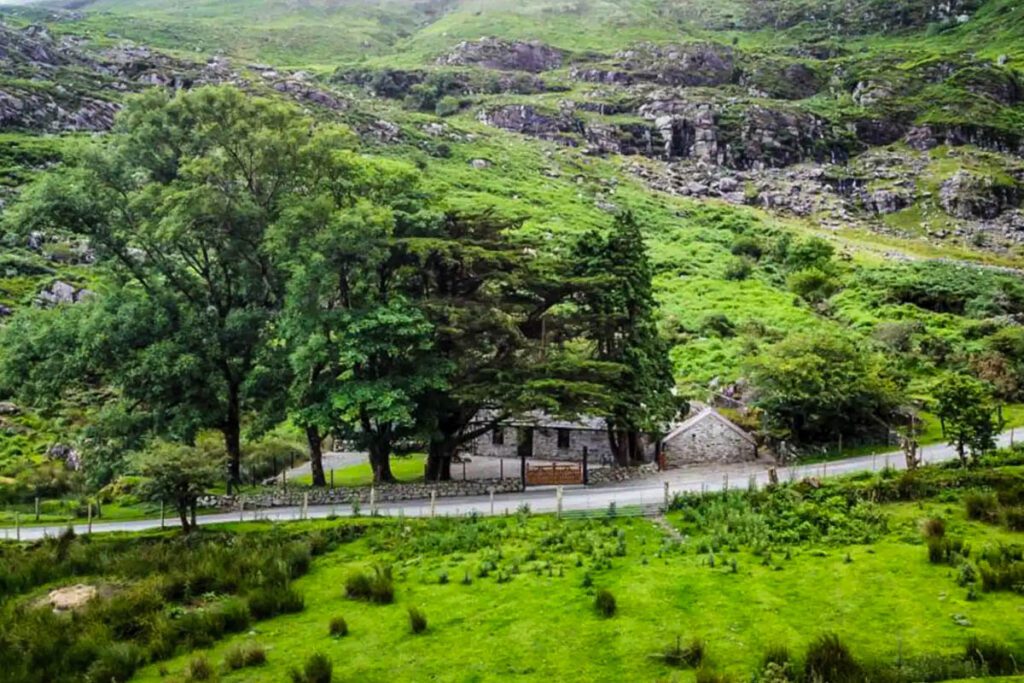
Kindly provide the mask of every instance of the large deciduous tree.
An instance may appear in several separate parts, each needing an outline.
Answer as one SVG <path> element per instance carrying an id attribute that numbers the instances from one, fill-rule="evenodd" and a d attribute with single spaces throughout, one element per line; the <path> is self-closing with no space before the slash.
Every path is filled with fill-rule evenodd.
<path id="1" fill-rule="evenodd" d="M 161 356 L 186 365 L 184 374 L 153 392 L 151 376 L 117 372 L 104 375 L 119 398 L 153 413 L 168 413 L 223 432 L 230 483 L 239 481 L 242 417 L 247 402 L 255 400 L 250 382 L 257 371 L 272 320 L 281 304 L 284 280 L 264 246 L 266 231 L 281 218 L 282 210 L 319 174 L 324 131 L 287 104 L 252 97 L 232 88 L 205 88 L 172 96 L 153 90 L 129 103 L 108 137 L 90 142 L 71 156 L 68 165 L 48 174 L 24 192 L 22 200 L 7 216 L 7 223 L 24 231 L 39 230 L 65 232 L 88 239 L 100 266 L 120 286 L 143 295 L 147 304 L 159 308 L 160 336 L 141 330 L 138 337 L 120 348 L 108 365 L 138 367 L 147 357 L 157 365 Z M 203 401 L 197 405 L 195 391 L 175 391 L 196 380 L 203 384 Z"/>
<path id="2" fill-rule="evenodd" d="M 935 414 L 939 417 L 943 433 L 949 444 L 955 448 L 962 464 L 967 465 L 969 452 L 975 459 L 996 446 L 996 434 L 1003 426 L 990 389 L 986 384 L 966 375 L 955 373 L 948 373 L 936 383 L 933 390 Z"/>
<path id="3" fill-rule="evenodd" d="M 754 404 L 765 411 L 772 428 L 780 438 L 808 442 L 830 440 L 859 426 L 883 423 L 902 400 L 902 381 L 890 371 L 879 356 L 863 349 L 838 334 L 797 334 L 773 346 L 750 362 L 748 368 L 755 393 Z"/>
<path id="4" fill-rule="evenodd" d="M 652 269 L 639 225 L 631 213 L 624 212 L 617 217 L 609 236 L 589 232 L 579 241 L 576 251 L 576 275 L 590 280 L 579 300 L 585 326 L 584 335 L 593 343 L 595 359 L 619 366 L 618 377 L 608 386 L 610 407 L 607 416 L 608 434 L 611 448 L 619 465 L 642 463 L 645 455 L 644 434 L 656 432 L 675 416 L 679 408 L 673 392 L 674 382 L 667 344 L 659 335 L 656 320 L 656 305 L 652 288 Z"/>

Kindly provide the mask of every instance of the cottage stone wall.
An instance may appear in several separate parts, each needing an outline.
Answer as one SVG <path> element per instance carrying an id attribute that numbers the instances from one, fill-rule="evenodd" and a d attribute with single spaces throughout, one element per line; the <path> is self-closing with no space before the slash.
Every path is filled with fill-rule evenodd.
<path id="1" fill-rule="evenodd" d="M 674 467 L 696 463 L 728 463 L 750 461 L 757 458 L 757 450 L 755 445 L 721 420 L 708 415 L 705 419 L 699 420 L 688 429 L 678 434 L 664 443 L 663 449 L 666 467 Z"/>
<path id="2" fill-rule="evenodd" d="M 535 459 L 568 462 L 582 462 L 583 447 L 588 448 L 588 461 L 595 464 L 610 463 L 613 457 L 605 430 L 573 429 L 568 430 L 569 443 L 567 448 L 560 448 L 558 444 L 558 429 L 545 427 L 533 427 L 533 448 L 531 457 Z M 476 438 L 466 450 L 469 456 L 513 458 L 518 458 L 518 442 L 522 427 L 503 427 L 504 444 L 494 444 L 492 433 L 488 432 Z"/>

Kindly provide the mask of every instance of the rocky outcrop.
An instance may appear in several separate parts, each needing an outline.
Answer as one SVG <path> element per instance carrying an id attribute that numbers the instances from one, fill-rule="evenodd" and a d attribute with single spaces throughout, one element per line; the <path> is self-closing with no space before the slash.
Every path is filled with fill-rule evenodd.
<path id="1" fill-rule="evenodd" d="M 939 204 L 951 216 L 968 219 L 972 218 L 993 219 L 1009 208 L 1014 208 L 1020 204 L 1022 195 L 1020 187 L 1016 183 L 998 180 L 988 176 L 982 176 L 962 170 L 941 185 L 939 196 Z"/>
<path id="2" fill-rule="evenodd" d="M 913 201 L 913 196 L 908 190 L 901 188 L 882 188 L 864 192 L 863 199 L 864 208 L 871 213 L 877 215 L 883 215 L 897 212 L 909 206 Z"/>
<path id="3" fill-rule="evenodd" d="M 78 303 L 87 299 L 93 295 L 92 291 L 84 288 L 80 288 L 64 281 L 58 280 L 39 293 L 36 298 L 37 303 L 44 306 L 53 306 Z"/>
<path id="4" fill-rule="evenodd" d="M 718 86 L 734 82 L 737 76 L 735 54 L 732 48 L 713 43 L 696 43 L 698 44 L 661 46 L 650 44 L 643 44 L 616 54 L 611 65 L 575 67 L 570 74 L 577 80 L 599 83 L 625 85 L 640 82 L 648 82 L 677 87 Z"/>
<path id="5" fill-rule="evenodd" d="M 438 64 L 452 66 L 479 66 L 492 69 L 520 71 L 535 73 L 560 68 L 565 54 L 560 50 L 536 41 L 511 41 L 490 37 L 486 37 L 475 41 L 465 41 L 459 44 L 449 53 L 437 59 Z"/>
<path id="6" fill-rule="evenodd" d="M 826 80 L 819 71 L 801 62 L 784 63 L 773 60 L 762 59 L 753 63 L 744 70 L 739 80 L 752 96 L 776 99 L 797 100 L 809 98 L 818 93 L 826 85 Z"/>
<path id="7" fill-rule="evenodd" d="M 571 114 L 559 113 L 554 114 L 544 113 L 529 105 L 508 105 L 481 110 L 477 117 L 481 122 L 491 126 L 544 139 L 560 140 L 574 144 L 576 143 L 564 135 L 570 133 L 581 134 L 585 131 L 582 123 Z"/>
<path id="8" fill-rule="evenodd" d="M 62 462 L 67 469 L 74 471 L 80 470 L 82 464 L 80 453 L 74 448 L 68 445 L 58 443 L 50 447 L 47 452 L 47 457 L 51 460 L 58 462 Z"/>

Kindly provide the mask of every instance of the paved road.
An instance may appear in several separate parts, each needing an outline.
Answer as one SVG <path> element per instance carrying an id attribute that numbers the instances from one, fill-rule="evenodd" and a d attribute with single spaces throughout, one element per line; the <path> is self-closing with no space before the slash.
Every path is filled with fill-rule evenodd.
<path id="1" fill-rule="evenodd" d="M 627 506 L 655 506 L 664 503 L 667 482 L 669 493 L 681 492 L 718 491 L 724 488 L 747 488 L 752 481 L 761 487 L 768 483 L 767 467 L 763 462 L 728 466 L 686 468 L 666 471 L 656 477 L 588 488 L 578 487 L 564 489 L 562 508 L 564 512 L 603 509 L 613 502 L 620 508 Z M 525 502 L 533 512 L 555 512 L 557 507 L 555 488 L 545 487 L 520 493 L 500 495 L 492 499 L 486 496 L 437 499 L 433 514 L 440 516 L 455 516 L 475 513 L 486 515 L 513 512 Z M 903 454 L 897 451 L 886 454 L 849 458 L 822 464 L 780 468 L 779 477 L 784 481 L 813 476 L 834 476 L 864 471 L 878 471 L 890 466 L 901 470 L 905 466 Z M 230 522 L 260 520 L 286 521 L 300 519 L 303 511 L 298 507 L 283 507 L 253 511 L 201 515 L 197 521 L 203 525 Z M 432 511 L 428 500 L 382 504 L 378 506 L 379 513 L 388 516 L 429 516 Z M 160 527 L 159 519 L 93 523 L 92 532 L 133 532 Z M 946 445 L 937 444 L 922 448 L 923 461 L 930 463 L 946 461 L 957 458 L 954 449 Z M 67 526 L 25 527 L 20 532 L 21 540 L 32 540 L 60 534 Z M 348 505 L 325 506 L 309 506 L 308 518 L 322 518 L 333 515 L 346 516 L 353 512 Z M 998 443 L 1001 448 L 1010 445 L 1014 432 L 1007 432 L 999 436 Z M 3 528 L 0 537 L 15 540 L 14 528 Z M 88 532 L 87 524 L 75 524 L 76 533 Z M 173 519 L 166 520 L 167 527 L 178 526 Z"/>

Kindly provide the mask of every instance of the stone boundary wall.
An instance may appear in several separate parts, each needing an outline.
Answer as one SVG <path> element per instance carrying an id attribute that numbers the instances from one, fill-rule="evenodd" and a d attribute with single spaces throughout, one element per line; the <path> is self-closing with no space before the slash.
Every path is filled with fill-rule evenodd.
<path id="1" fill-rule="evenodd" d="M 646 478 L 654 476 L 660 471 L 655 463 L 648 463 L 634 467 L 605 467 L 588 470 L 588 480 L 591 485 L 598 485 L 602 484 L 627 481 Z"/>
<path id="2" fill-rule="evenodd" d="M 203 496 L 198 501 L 199 506 L 226 509 L 238 509 L 240 499 L 247 509 L 298 506 L 302 505 L 307 493 L 309 505 L 350 504 L 357 499 L 361 505 L 369 504 L 371 486 L 360 487 L 318 488 L 290 487 L 285 491 L 279 488 L 258 493 L 243 494 L 239 496 L 231 495 Z M 521 492 L 520 478 L 484 479 L 459 481 L 386 484 L 375 486 L 375 501 L 379 503 L 429 499 L 433 490 L 438 498 L 471 496 L 488 496 L 492 488 L 496 494 Z"/>
<path id="3" fill-rule="evenodd" d="M 289 487 L 287 491 L 277 488 L 239 496 L 231 495 L 202 496 L 198 502 L 200 507 L 237 510 L 241 499 L 247 509 L 301 506 L 307 493 L 309 505 L 348 505 L 357 500 L 364 506 L 369 504 L 371 486 L 358 487 L 321 488 Z M 443 482 L 421 482 L 378 485 L 374 487 L 376 503 L 385 503 L 412 500 L 429 500 L 432 491 L 436 491 L 437 498 L 488 496 L 493 488 L 496 494 L 517 493 L 523 491 L 518 477 L 501 479 L 457 480 Z M 595 485 L 625 481 L 653 476 L 658 472 L 656 465 L 647 464 L 636 467 L 624 468 L 597 468 L 589 471 L 589 483 Z"/>

